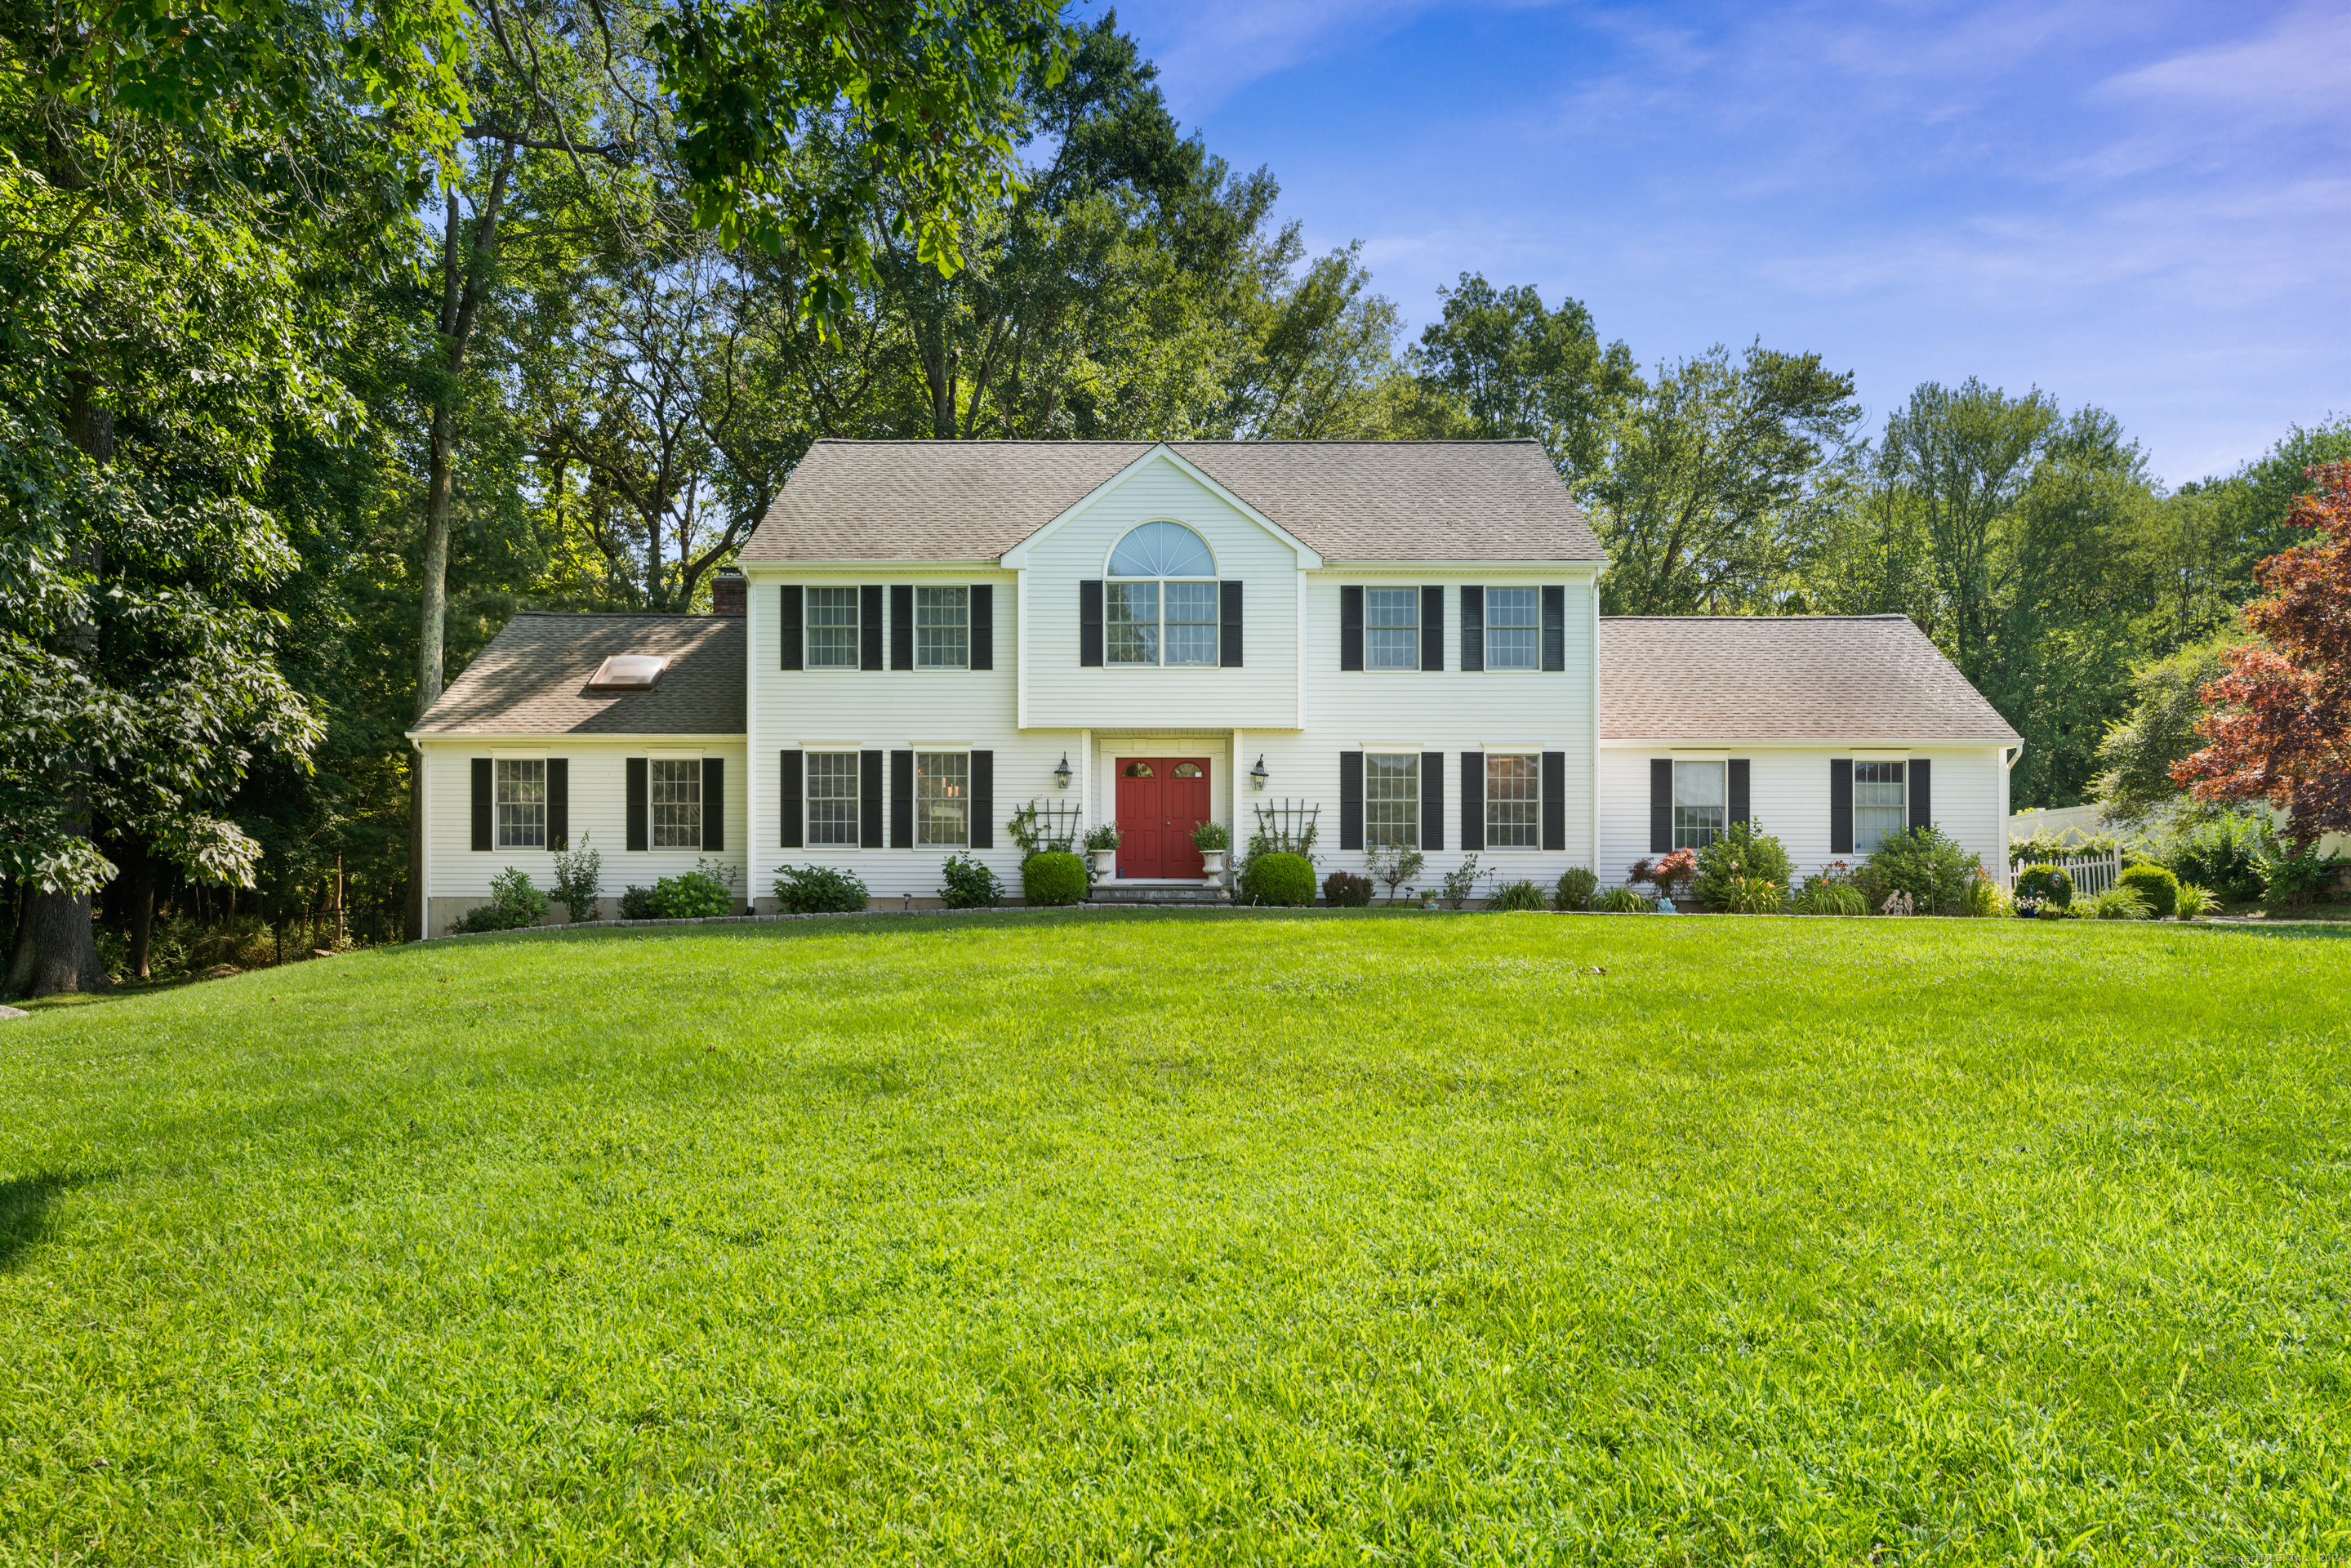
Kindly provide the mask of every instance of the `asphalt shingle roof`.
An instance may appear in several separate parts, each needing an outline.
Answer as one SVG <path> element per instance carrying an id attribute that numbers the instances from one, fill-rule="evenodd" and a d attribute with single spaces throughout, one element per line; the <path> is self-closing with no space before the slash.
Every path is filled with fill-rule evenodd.
<path id="1" fill-rule="evenodd" d="M 523 612 L 514 616 L 414 727 L 424 735 L 737 735 L 747 732 L 747 623 L 743 616 Z M 653 689 L 646 692 L 590 692 L 589 683 L 606 656 L 630 653 L 664 655 L 671 660 Z"/>
<path id="2" fill-rule="evenodd" d="M 2021 737 L 1906 615 L 1794 617 L 1603 617 L 1599 632 L 1601 735 L 1611 739 L 1720 741 L 1744 740 L 1931 741 L 2012 744 Z"/>
<path id="3" fill-rule="evenodd" d="M 1169 448 L 1332 561 L 1410 560 L 1602 560 L 1604 551 L 1539 444 L 1532 441 L 1491 442 L 1169 442 Z M 973 561 L 996 559 L 1158 444 L 1144 442 L 819 442 L 811 446 L 741 552 L 746 561 Z"/>

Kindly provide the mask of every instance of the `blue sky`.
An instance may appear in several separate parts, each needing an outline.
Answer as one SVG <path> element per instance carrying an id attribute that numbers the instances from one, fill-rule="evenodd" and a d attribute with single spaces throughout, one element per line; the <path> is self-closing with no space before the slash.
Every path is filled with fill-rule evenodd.
<path id="1" fill-rule="evenodd" d="M 1313 250 L 1362 239 L 1378 287 L 1418 326 L 1436 312 L 1436 289 L 1465 269 L 1577 297 L 1646 364 L 1726 342 L 1816 350 L 1855 375 L 1874 425 L 1921 380 L 1982 379 L 2116 412 L 2168 484 L 2229 470 L 2298 423 L 2351 411 L 2351 5 L 2103 3 L 1780 5 L 1423 4 L 1416 0 L 1148 0 L 1118 5 L 1120 23 L 1157 63 L 1174 111 L 1236 166 L 1270 165 Z"/>

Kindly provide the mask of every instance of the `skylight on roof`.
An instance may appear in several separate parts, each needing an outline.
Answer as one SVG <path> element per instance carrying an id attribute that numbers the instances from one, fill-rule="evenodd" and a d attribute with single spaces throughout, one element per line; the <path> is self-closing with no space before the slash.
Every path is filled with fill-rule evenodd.
<path id="1" fill-rule="evenodd" d="M 589 683 L 591 689 L 615 691 L 645 691 L 653 688 L 669 661 L 664 655 L 622 654 L 608 657 L 601 663 Z"/>

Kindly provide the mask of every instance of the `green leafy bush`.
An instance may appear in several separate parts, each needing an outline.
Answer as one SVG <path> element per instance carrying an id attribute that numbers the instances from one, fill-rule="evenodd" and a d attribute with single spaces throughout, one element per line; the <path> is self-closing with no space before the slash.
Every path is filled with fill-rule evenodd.
<path id="1" fill-rule="evenodd" d="M 1490 912 L 1548 912 L 1548 904 L 1540 887 L 1531 879 L 1519 879 L 1499 883 L 1489 900 L 1486 908 Z"/>
<path id="2" fill-rule="evenodd" d="M 1204 821 L 1196 823 L 1191 836 L 1195 848 L 1201 852 L 1222 851 L 1229 850 L 1231 843 L 1231 831 L 1227 824 L 1211 821 Z"/>
<path id="3" fill-rule="evenodd" d="M 1553 906 L 1561 912 L 1584 911 L 1591 908 L 1599 886 L 1597 874 L 1587 867 L 1571 867 L 1559 877 L 1553 895 Z"/>
<path id="4" fill-rule="evenodd" d="M 2176 897 L 2175 917 L 2182 921 L 2192 920 L 2204 915 L 2216 907 L 2216 902 L 2207 890 L 2191 883 L 2183 883 L 2179 886 Z"/>
<path id="5" fill-rule="evenodd" d="M 1473 894 L 1479 874 L 1478 855 L 1471 854 L 1464 857 L 1460 864 L 1442 877 L 1439 895 L 1448 907 L 1458 911 Z"/>
<path id="6" fill-rule="evenodd" d="M 1252 856 L 1245 874 L 1241 893 L 1251 901 L 1270 905 L 1301 907 L 1311 904 L 1315 892 L 1311 862 L 1300 854 L 1272 852 Z"/>
<path id="7" fill-rule="evenodd" d="M 492 903 L 469 911 L 455 923 L 454 930 L 469 933 L 517 929 L 537 925 L 549 912 L 550 900 L 533 886 L 526 872 L 508 866 L 491 879 Z"/>
<path id="8" fill-rule="evenodd" d="M 1876 909 L 1891 893 L 1906 894 L 1915 910 L 1922 915 L 1956 909 L 1970 880 L 1981 870 L 1980 859 L 1936 827 L 1930 825 L 1887 836 L 1864 867 L 1870 875 L 1865 891 Z M 1884 893 L 1876 892 L 1876 883 L 1884 883 Z"/>
<path id="9" fill-rule="evenodd" d="M 1628 885 L 1619 885 L 1599 894 L 1592 905 L 1596 911 L 1609 913 L 1652 913 L 1651 902 Z"/>
<path id="10" fill-rule="evenodd" d="M 1389 903 L 1395 902 L 1399 886 L 1418 877 L 1426 866 L 1425 853 L 1416 847 L 1389 843 L 1374 845 L 1365 856 L 1372 880 L 1386 884 Z"/>
<path id="11" fill-rule="evenodd" d="M 2074 889 L 2070 874 L 2061 867 L 2037 863 L 2018 873 L 2015 883 L 2015 896 L 2022 914 L 2034 913 L 2024 905 L 2063 910 L 2073 903 Z"/>
<path id="12" fill-rule="evenodd" d="M 2159 857 L 2181 882 L 2193 882 L 2226 902 L 2247 902 L 2264 895 L 2263 862 L 2276 843 L 2266 814 L 2236 811 L 2184 821 L 2165 839 Z"/>
<path id="13" fill-rule="evenodd" d="M 1001 902 L 1005 890 L 998 877 L 988 866 L 966 851 L 948 855 L 944 863 L 939 894 L 946 906 L 952 908 L 994 907 Z"/>
<path id="14" fill-rule="evenodd" d="M 796 914 L 862 912 L 869 907 L 870 894 L 865 883 L 852 872 L 819 864 L 802 866 L 778 865 L 771 889 L 783 913 Z"/>
<path id="15" fill-rule="evenodd" d="M 1337 870 L 1325 879 L 1322 891 L 1324 902 L 1332 908 L 1366 908 L 1372 901 L 1374 885 L 1370 878 Z"/>
<path id="16" fill-rule="evenodd" d="M 2339 879 L 2346 862 L 2341 857 L 2319 854 L 2315 845 L 2299 851 L 2289 845 L 2276 845 L 2264 855 L 2261 863 L 2263 904 L 2270 905 L 2297 906 L 2312 903 L 2321 893 L 2331 889 Z"/>
<path id="17" fill-rule="evenodd" d="M 1090 885 L 1086 865 L 1077 854 L 1064 851 L 1048 851 L 1029 856 L 1022 864 L 1024 899 L 1031 906 L 1070 905 L 1084 902 Z"/>
<path id="18" fill-rule="evenodd" d="M 619 915 L 622 920 L 639 920 L 657 918 L 653 890 L 631 883 L 625 889 L 619 902 Z"/>
<path id="19" fill-rule="evenodd" d="M 1802 892 L 1792 896 L 1790 906 L 1799 913 L 1827 916 L 1860 916 L 1869 914 L 1869 906 L 1862 892 L 1849 881 L 1815 876 L 1809 879 Z"/>
<path id="20" fill-rule="evenodd" d="M 694 871 L 658 880 L 651 892 L 649 901 L 654 918 L 671 919 L 712 917 L 732 914 L 735 901 L 731 891 L 736 873 L 732 866 L 703 858 Z"/>
<path id="21" fill-rule="evenodd" d="M 1717 912 L 1758 913 L 1778 908 L 1782 892 L 1793 883 L 1793 865 L 1783 845 L 1775 838 L 1761 832 L 1753 821 L 1738 821 L 1698 852 L 1693 891 L 1705 908 Z M 1759 884 L 1770 884 L 1768 893 Z"/>
<path id="22" fill-rule="evenodd" d="M 569 921 L 576 924 L 596 918 L 596 904 L 601 890 L 601 853 L 589 844 L 590 834 L 583 832 L 578 848 L 558 852 L 554 857 L 555 880 L 553 900 L 565 905 Z"/>
<path id="23" fill-rule="evenodd" d="M 2103 920 L 2137 920 L 2148 918 L 2150 912 L 2147 900 L 2137 889 L 2119 883 L 2084 901 L 2073 908 L 2087 910 L 2091 917 Z"/>
<path id="24" fill-rule="evenodd" d="M 1959 913 L 1970 917 L 1986 918 L 2004 916 L 2011 912 L 2010 898 L 1996 878 L 1980 871 L 1976 877 L 1971 880 L 1962 894 Z"/>
<path id="25" fill-rule="evenodd" d="M 1121 833 L 1114 823 L 1105 822 L 1097 825 L 1086 831 L 1082 841 L 1084 850 L 1090 853 L 1110 852 L 1114 852 L 1121 847 Z"/>
<path id="26" fill-rule="evenodd" d="M 2153 918 L 2168 918 L 2176 912 L 2179 882 L 2171 871 L 2153 862 L 2127 866 L 2119 875 L 2119 884 L 2136 890 L 2147 906 Z"/>

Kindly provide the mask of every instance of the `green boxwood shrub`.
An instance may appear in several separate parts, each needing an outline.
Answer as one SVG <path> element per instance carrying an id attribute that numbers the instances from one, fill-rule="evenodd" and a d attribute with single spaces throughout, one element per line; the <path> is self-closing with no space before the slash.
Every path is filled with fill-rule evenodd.
<path id="1" fill-rule="evenodd" d="M 464 934 L 522 928 L 536 925 L 550 908 L 549 899 L 533 886 L 527 873 L 510 866 L 491 879 L 492 903 L 468 911 L 455 924 L 454 930 Z"/>
<path id="2" fill-rule="evenodd" d="M 1562 874 L 1558 881 L 1554 894 L 1554 906 L 1562 913 L 1589 910 L 1598 891 L 1598 876 L 1590 868 L 1572 867 Z"/>
<path id="3" fill-rule="evenodd" d="M 2062 910 L 2072 904 L 2074 890 L 2070 876 L 2063 868 L 2046 864 L 2037 864 L 2027 868 L 2017 875 L 2014 891 L 2018 902 L 2036 902 L 2043 905 Z"/>
<path id="4" fill-rule="evenodd" d="M 657 917 L 652 889 L 631 883 L 625 889 L 619 902 L 619 917 L 623 920 L 644 920 Z"/>
<path id="5" fill-rule="evenodd" d="M 1547 912 L 1547 902 L 1540 887 L 1531 879 L 1520 879 L 1499 883 L 1485 905 L 1489 912 Z"/>
<path id="6" fill-rule="evenodd" d="M 778 865 L 772 886 L 780 911 L 794 914 L 863 912 L 869 907 L 870 896 L 866 884 L 852 873 L 829 866 L 811 864 L 806 866 Z"/>
<path id="7" fill-rule="evenodd" d="M 1343 871 L 1334 871 L 1323 883 L 1323 899 L 1331 907 L 1352 908 L 1368 907 L 1372 900 L 1374 885 L 1369 878 Z"/>
<path id="8" fill-rule="evenodd" d="M 1296 907 L 1311 905 L 1315 893 L 1311 864 L 1305 857 L 1296 854 L 1277 852 L 1252 856 L 1245 873 L 1241 891 L 1247 898 L 1264 904 Z"/>
<path id="9" fill-rule="evenodd" d="M 947 856 L 943 867 L 940 898 L 947 908 L 994 907 L 1002 901 L 1005 889 L 996 873 L 975 855 L 962 852 Z"/>
<path id="10" fill-rule="evenodd" d="M 702 861 L 694 871 L 657 880 L 649 899 L 654 918 L 674 919 L 726 915 L 733 913 L 732 869 L 718 862 Z"/>
<path id="11" fill-rule="evenodd" d="M 2179 880 L 2169 869 L 2152 863 L 2142 863 L 2126 867 L 2120 874 L 2119 884 L 2136 890 L 2155 918 L 2168 918 L 2176 912 L 2179 894 Z"/>
<path id="12" fill-rule="evenodd" d="M 1074 852 L 1050 851 L 1029 856 L 1021 865 L 1025 901 L 1031 906 L 1068 905 L 1083 903 L 1089 888 L 1086 863 Z"/>
<path id="13" fill-rule="evenodd" d="M 1719 838 L 1698 852 L 1698 872 L 1692 889 L 1705 909 L 1719 913 L 1756 913 L 1779 906 L 1780 897 L 1793 884 L 1793 863 L 1781 841 L 1763 832 L 1751 821 L 1733 822 Z M 1768 894 L 1760 884 L 1770 883 Z"/>

